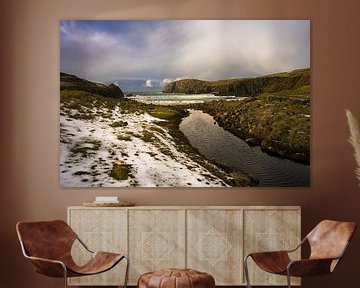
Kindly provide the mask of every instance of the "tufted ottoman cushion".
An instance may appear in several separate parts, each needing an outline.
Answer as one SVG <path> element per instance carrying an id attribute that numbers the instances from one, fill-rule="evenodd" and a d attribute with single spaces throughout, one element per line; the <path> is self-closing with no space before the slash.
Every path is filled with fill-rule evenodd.
<path id="1" fill-rule="evenodd" d="M 195 270 L 189 269 L 166 269 L 147 273 L 142 275 L 139 279 L 138 284 L 138 288 L 215 288 L 215 281 L 212 275 L 204 272 L 199 272 Z"/>

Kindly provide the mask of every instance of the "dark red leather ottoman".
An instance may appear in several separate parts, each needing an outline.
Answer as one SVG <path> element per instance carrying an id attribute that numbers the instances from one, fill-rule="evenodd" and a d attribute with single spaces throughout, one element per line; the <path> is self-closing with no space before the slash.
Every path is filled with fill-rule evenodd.
<path id="1" fill-rule="evenodd" d="M 167 270 L 162 270 L 151 272 L 146 273 L 141 276 L 138 281 L 138 288 L 215 288 L 215 281 L 212 275 L 204 272 L 200 272 L 195 270 L 189 269 L 165 269 Z"/>

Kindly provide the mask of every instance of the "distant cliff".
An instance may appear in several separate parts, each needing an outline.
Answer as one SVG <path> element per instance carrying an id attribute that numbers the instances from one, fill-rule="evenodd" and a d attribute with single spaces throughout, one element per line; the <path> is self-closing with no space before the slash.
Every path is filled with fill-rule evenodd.
<path id="1" fill-rule="evenodd" d="M 88 92 L 93 94 L 97 94 L 105 97 L 116 98 L 123 98 L 124 95 L 121 89 L 117 86 L 113 84 L 107 85 L 99 83 L 92 82 L 78 77 L 77 76 L 61 72 L 60 75 L 60 90 L 74 90 Z"/>
<path id="2" fill-rule="evenodd" d="M 310 85 L 310 68 L 305 69 L 301 69 L 288 72 L 274 74 L 253 78 L 230 79 L 226 80 L 210 81 L 206 81 L 194 79 L 185 79 L 169 83 L 164 86 L 163 93 L 179 93 L 194 94 L 211 93 L 219 95 L 233 95 L 243 97 L 256 96 L 265 93 L 273 93 L 285 90 L 290 90 L 297 89 L 303 86 Z"/>

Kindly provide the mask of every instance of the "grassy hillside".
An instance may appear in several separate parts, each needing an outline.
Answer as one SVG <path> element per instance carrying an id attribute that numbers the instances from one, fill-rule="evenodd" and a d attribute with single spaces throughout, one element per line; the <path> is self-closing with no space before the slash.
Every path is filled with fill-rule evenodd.
<path id="1" fill-rule="evenodd" d="M 192 108 L 199 109 L 211 114 L 220 126 L 246 141 L 250 145 L 259 145 L 263 151 L 274 155 L 293 160 L 297 162 L 308 164 L 310 163 L 310 87 L 309 85 L 293 90 L 285 90 L 278 93 L 267 93 L 240 101 L 221 101 L 192 105 Z"/>
<path id="2" fill-rule="evenodd" d="M 300 69 L 289 72 L 273 74 L 255 78 L 230 79 L 214 81 L 206 81 L 194 79 L 185 79 L 172 82 L 166 85 L 163 90 L 164 93 L 179 93 L 194 94 L 211 93 L 219 95 L 233 95 L 243 97 L 255 96 L 266 93 L 273 93 L 286 90 L 292 90 L 301 88 L 301 87 L 310 85 L 310 68 L 306 69 Z"/>
<path id="3" fill-rule="evenodd" d="M 81 91 L 100 95 L 105 97 L 116 98 L 123 98 L 124 94 L 119 87 L 113 84 L 107 85 L 93 82 L 80 78 L 76 76 L 61 72 L 60 75 L 60 90 L 66 90 Z"/>

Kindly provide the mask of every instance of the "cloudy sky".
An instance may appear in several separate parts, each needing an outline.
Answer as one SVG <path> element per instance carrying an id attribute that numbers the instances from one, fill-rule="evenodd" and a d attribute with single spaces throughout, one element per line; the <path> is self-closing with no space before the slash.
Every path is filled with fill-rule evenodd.
<path id="1" fill-rule="evenodd" d="M 133 20 L 129 21 L 117 20 L 113 21 L 101 20 L 62 20 L 60 24 L 60 31 L 61 71 L 73 74 L 91 80 L 102 82 L 135 83 L 146 88 L 158 87 L 174 79 L 189 78 L 212 80 L 224 79 L 234 77 L 251 77 L 301 68 L 310 67 L 310 20 L 174 20 L 144 21 Z"/>

